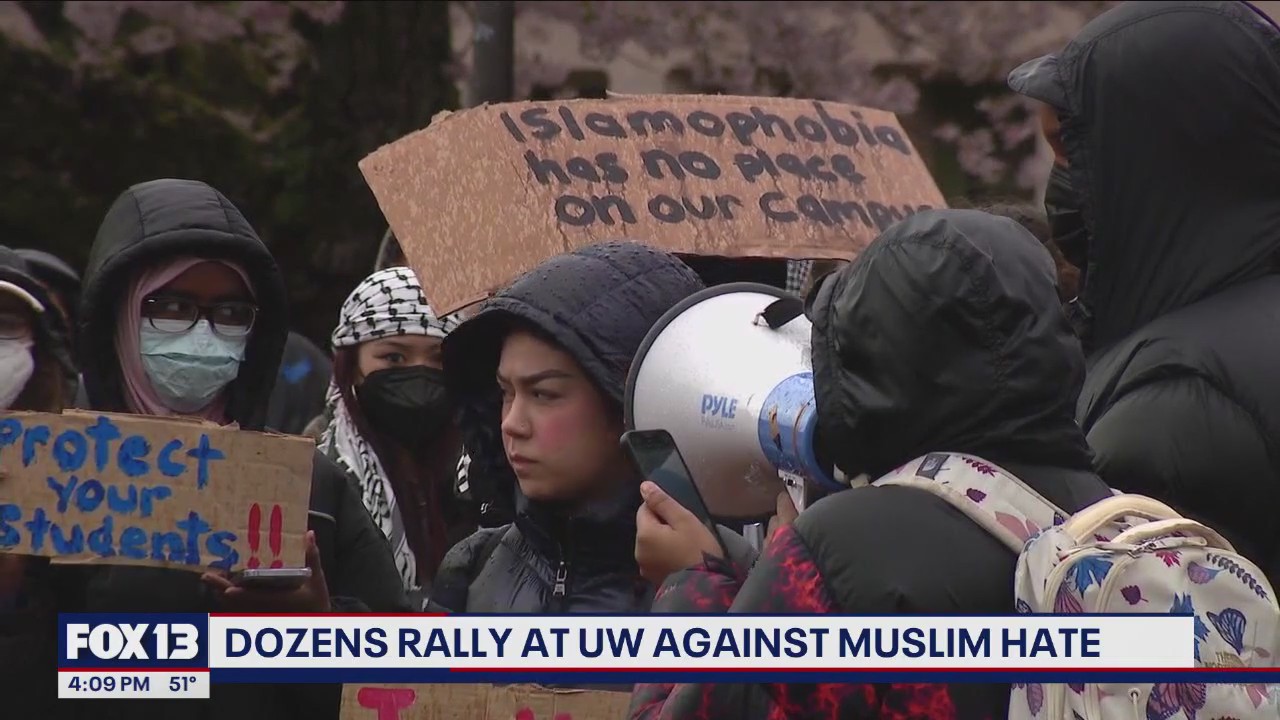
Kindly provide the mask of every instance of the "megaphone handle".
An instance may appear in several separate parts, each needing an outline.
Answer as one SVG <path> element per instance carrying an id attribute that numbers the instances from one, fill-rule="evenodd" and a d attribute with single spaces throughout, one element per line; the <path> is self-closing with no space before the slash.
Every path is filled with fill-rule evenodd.
<path id="1" fill-rule="evenodd" d="M 776 330 L 802 315 L 804 311 L 804 301 L 797 297 L 784 297 L 775 301 L 765 308 L 760 314 L 770 328 Z"/>
<path id="2" fill-rule="evenodd" d="M 803 477 L 784 471 L 780 470 L 778 474 L 797 511 L 803 511 L 806 505 L 806 484 Z"/>

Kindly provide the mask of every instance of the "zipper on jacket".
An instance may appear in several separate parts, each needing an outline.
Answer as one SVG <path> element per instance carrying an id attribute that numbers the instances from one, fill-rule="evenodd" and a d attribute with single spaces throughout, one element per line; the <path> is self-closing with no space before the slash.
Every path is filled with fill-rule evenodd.
<path id="1" fill-rule="evenodd" d="M 566 525 L 564 540 L 562 543 L 558 543 L 559 561 L 556 571 L 552 594 L 553 602 L 553 613 L 562 613 L 567 602 L 570 568 L 566 547 L 572 548 L 572 540 L 571 529 L 572 521 Z"/>
<path id="2" fill-rule="evenodd" d="M 567 591 L 568 569 L 568 565 L 566 561 L 561 559 L 556 571 L 555 582 L 553 590 L 553 597 L 560 598 L 565 597 Z"/>
<path id="3" fill-rule="evenodd" d="M 570 582 L 570 563 L 562 552 L 557 566 L 549 610 L 550 614 L 564 614 L 568 604 L 568 589 Z"/>

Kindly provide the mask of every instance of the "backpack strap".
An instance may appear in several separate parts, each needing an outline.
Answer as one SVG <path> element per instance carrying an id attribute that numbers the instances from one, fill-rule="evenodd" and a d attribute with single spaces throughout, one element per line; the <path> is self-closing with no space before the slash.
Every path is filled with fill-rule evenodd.
<path id="1" fill-rule="evenodd" d="M 1066 514 L 1015 476 L 999 467 L 977 457 L 954 453 L 930 453 L 907 464 L 873 483 L 878 486 L 894 485 L 914 488 L 940 497 L 1004 543 L 1016 553 L 1021 553 L 1026 542 L 1046 528 L 1064 523 L 1067 518 Z"/>
<path id="2" fill-rule="evenodd" d="M 1161 529 L 1148 529 L 1134 535 L 1137 526 L 1166 522 L 1178 525 L 1161 525 L 1166 533 L 1193 530 L 1198 534 L 1205 533 L 1205 537 L 1213 543 L 1226 542 L 1215 531 L 1193 521 L 1183 518 L 1174 510 L 1162 502 L 1144 496 L 1131 494 L 1115 494 L 1082 510 L 1065 523 L 1063 530 L 1079 543 L 1087 542 L 1093 535 L 1105 526 L 1119 523 L 1131 529 L 1122 534 L 1130 537 L 1157 536 Z M 1221 549 L 1230 548 L 1229 542 L 1226 547 L 1216 545 Z M 1118 536 L 1112 541 L 1121 542 Z"/>

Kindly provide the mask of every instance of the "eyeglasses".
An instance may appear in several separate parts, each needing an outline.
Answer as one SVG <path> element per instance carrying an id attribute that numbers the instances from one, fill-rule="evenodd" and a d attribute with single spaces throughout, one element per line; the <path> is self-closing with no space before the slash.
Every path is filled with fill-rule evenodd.
<path id="1" fill-rule="evenodd" d="M 181 333 L 189 331 L 203 318 L 208 319 L 215 333 L 228 337 L 243 337 L 251 332 L 259 309 L 252 304 L 244 302 L 223 302 L 205 306 L 183 298 L 153 297 L 144 300 L 141 315 L 155 330 L 166 333 Z"/>
<path id="2" fill-rule="evenodd" d="M 34 334 L 30 318 L 24 313 L 4 311 L 0 314 L 0 339 L 11 340 L 29 339 Z"/>

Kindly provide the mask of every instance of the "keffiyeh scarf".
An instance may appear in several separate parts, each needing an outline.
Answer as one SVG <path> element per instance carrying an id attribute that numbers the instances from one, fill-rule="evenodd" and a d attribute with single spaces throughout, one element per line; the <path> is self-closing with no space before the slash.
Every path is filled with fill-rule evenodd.
<path id="1" fill-rule="evenodd" d="M 417 278 L 409 268 L 397 267 L 378 271 L 361 283 L 343 303 L 339 323 L 331 337 L 334 348 L 352 347 L 389 336 L 414 335 L 445 338 L 459 323 L 455 315 L 439 319 L 427 303 Z M 420 588 L 415 556 L 409 545 L 390 480 L 376 454 L 357 429 L 336 383 L 331 380 L 326 399 L 326 415 L 331 419 L 321 438 L 320 450 L 339 464 L 348 475 L 356 479 L 364 505 L 391 545 L 406 591 L 413 592 Z"/>

